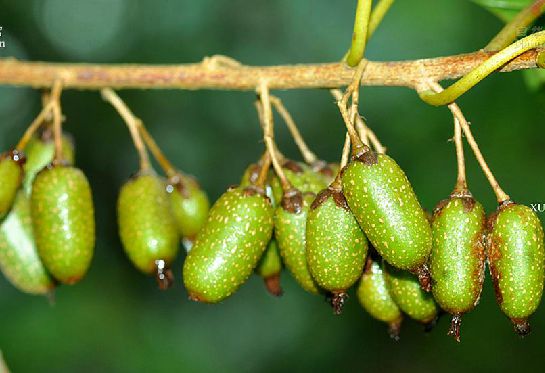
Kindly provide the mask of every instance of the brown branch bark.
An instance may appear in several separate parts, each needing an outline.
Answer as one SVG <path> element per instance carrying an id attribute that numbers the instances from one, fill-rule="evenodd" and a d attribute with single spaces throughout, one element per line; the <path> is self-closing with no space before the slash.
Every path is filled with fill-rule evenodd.
<path id="1" fill-rule="evenodd" d="M 51 87 L 56 79 L 62 79 L 64 89 L 100 89 L 106 87 L 117 89 L 189 89 L 255 90 L 260 81 L 266 80 L 270 89 L 295 89 L 332 88 L 349 85 L 353 77 L 354 70 L 343 63 L 307 64 L 256 67 L 241 65 L 233 62 L 227 63 L 228 59 L 206 59 L 201 63 L 173 65 L 142 65 L 120 64 L 114 65 L 29 62 L 9 58 L 0 60 L 0 84 L 42 88 Z M 369 62 L 362 78 L 362 84 L 369 86 L 401 86 L 413 88 L 424 79 L 431 79 L 437 81 L 461 77 L 477 66 L 494 53 L 479 51 L 473 53 L 435 58 L 394 62 Z M 537 67 L 536 63 L 537 55 L 542 49 L 529 51 L 514 59 L 500 70 L 506 72 Z"/>

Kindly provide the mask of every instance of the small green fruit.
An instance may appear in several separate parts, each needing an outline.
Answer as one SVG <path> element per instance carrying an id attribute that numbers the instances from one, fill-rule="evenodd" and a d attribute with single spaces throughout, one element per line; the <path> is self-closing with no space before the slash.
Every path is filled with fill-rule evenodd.
<path id="1" fill-rule="evenodd" d="M 306 193 L 302 196 L 300 192 L 293 192 L 292 199 L 286 198 L 282 204 L 276 208 L 274 217 L 275 235 L 283 261 L 290 272 L 303 289 L 313 294 L 319 294 L 320 290 L 311 275 L 308 267 L 306 253 L 306 230 L 307 218 L 310 207 L 315 198 L 315 194 L 311 193 Z"/>
<path id="2" fill-rule="evenodd" d="M 399 332 L 403 318 L 403 314 L 391 296 L 386 284 L 386 281 L 382 266 L 381 260 L 376 260 L 369 257 L 357 290 L 357 296 L 363 308 L 373 317 L 388 324 L 389 328 L 389 333 L 392 339 L 399 340 Z"/>
<path id="3" fill-rule="evenodd" d="M 256 274 L 263 278 L 266 287 L 269 293 L 275 296 L 281 296 L 283 293 L 280 283 L 280 274 L 282 270 L 282 263 L 276 240 L 273 238 L 269 243 L 265 252 L 262 256 L 255 270 Z"/>
<path id="4" fill-rule="evenodd" d="M 283 169 L 286 176 L 292 187 L 304 193 L 307 192 L 311 192 L 316 194 L 328 186 L 327 181 L 327 177 L 325 177 L 320 173 L 315 171 L 309 166 L 302 163 L 292 161 L 288 161 L 283 164 Z M 269 181 L 273 191 L 274 201 L 281 201 L 283 194 L 283 192 L 279 178 L 275 176 Z"/>
<path id="5" fill-rule="evenodd" d="M 433 296 L 441 308 L 453 315 L 450 329 L 448 333 L 460 342 L 460 333 L 461 315 L 472 310 L 478 304 L 484 279 L 485 259 L 483 236 L 485 225 L 485 213 L 481 204 L 477 202 L 469 194 L 465 196 L 453 196 L 447 200 L 441 201 L 434 211 L 432 230 L 433 230 L 433 246 L 430 261 L 430 269 L 433 281 Z"/>
<path id="6" fill-rule="evenodd" d="M 0 220 L 10 211 L 22 181 L 23 175 L 23 165 L 25 161 L 25 158 L 23 154 L 15 150 L 0 155 Z"/>
<path id="7" fill-rule="evenodd" d="M 197 182 L 194 178 L 182 174 L 178 174 L 169 180 L 169 186 L 167 189 L 169 193 L 172 210 L 180 235 L 188 240 L 193 241 L 197 234 L 204 225 L 208 215 L 210 205 L 207 194 L 202 190 Z"/>
<path id="8" fill-rule="evenodd" d="M 307 237 L 306 252 L 310 272 L 318 285 L 332 293 L 332 305 L 335 313 L 340 314 L 342 307 L 347 296 L 346 291 L 361 277 L 364 265 L 368 247 L 366 238 L 350 210 L 341 190 L 331 186 L 319 193 L 312 205 L 308 215 L 306 233 Z"/>
<path id="9" fill-rule="evenodd" d="M 419 284 L 418 278 L 410 272 L 398 269 L 384 262 L 384 267 L 386 278 L 386 283 L 389 291 L 395 302 L 403 312 L 413 319 L 423 324 L 432 325 L 437 318 L 439 309 L 431 294 L 422 290 Z"/>
<path id="10" fill-rule="evenodd" d="M 30 202 L 24 191 L 19 191 L 16 198 L 12 209 L 0 226 L 0 269 L 7 279 L 17 288 L 25 293 L 42 295 L 50 293 L 54 288 L 55 284 L 47 272 L 40 259 L 35 243 L 33 233 L 30 209 Z"/>
<path id="11" fill-rule="evenodd" d="M 377 154 L 371 151 L 367 151 L 355 159 L 344 169 L 342 177 L 342 185 L 348 204 L 366 235 L 382 257 L 390 264 L 398 268 L 408 270 L 419 275 L 423 288 L 430 291 L 429 275 L 427 271 L 426 262 L 431 251 L 432 241 L 431 228 L 411 186 L 405 174 L 393 159 L 384 154 Z"/>
<path id="12" fill-rule="evenodd" d="M 171 285 L 171 275 L 168 271 L 170 266 L 175 259 L 179 249 L 179 240 L 178 229 L 172 213 L 171 206 L 166 188 L 166 183 L 152 172 L 137 175 L 125 183 L 119 194 L 117 205 L 119 232 L 124 249 L 132 263 L 142 272 L 149 275 L 155 274 L 160 288 L 165 289 Z"/>
<path id="13" fill-rule="evenodd" d="M 44 168 L 53 161 L 55 151 L 55 147 L 53 139 L 47 131 L 41 136 L 32 138 L 24 149 L 27 160 L 24 166 L 24 178 L 23 183 L 26 193 L 30 194 L 33 181 L 37 174 Z M 66 165 L 74 165 L 74 160 L 75 152 L 72 138 L 68 134 L 63 134 L 62 143 L 63 161 L 64 159 Z"/>
<path id="14" fill-rule="evenodd" d="M 185 260 L 183 271 L 184 283 L 192 300 L 210 303 L 217 303 L 233 294 L 247 279 L 255 269 L 271 238 L 273 229 L 273 209 L 269 200 L 259 188 L 253 187 L 241 188 L 241 187 L 229 189 L 211 208 L 206 224 L 197 236 L 195 244 Z"/>
<path id="15" fill-rule="evenodd" d="M 31 199 L 31 211 L 35 238 L 39 253 L 46 268 L 58 281 L 68 284 L 73 284 L 77 282 L 84 276 L 88 269 L 93 255 L 95 240 L 95 225 L 93 204 L 90 186 L 85 176 L 81 170 L 72 167 L 58 166 L 52 166 L 45 169 L 38 174 L 33 183 Z"/>
<path id="16" fill-rule="evenodd" d="M 544 233 L 539 219 L 531 208 L 510 202 L 501 205 L 488 221 L 489 232 L 487 250 L 490 271 L 494 285 L 497 301 L 502 311 L 512 320 L 516 332 L 522 335 L 526 335 L 531 331 L 527 318 L 534 313 L 540 303 L 543 291 L 545 268 Z"/>

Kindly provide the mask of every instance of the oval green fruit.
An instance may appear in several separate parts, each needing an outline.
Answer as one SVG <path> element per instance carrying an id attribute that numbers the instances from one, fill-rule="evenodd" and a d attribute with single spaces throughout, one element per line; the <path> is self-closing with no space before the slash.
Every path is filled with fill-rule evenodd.
<path id="1" fill-rule="evenodd" d="M 346 292 L 362 275 L 368 247 L 366 238 L 350 210 L 341 190 L 333 187 L 329 187 L 318 194 L 309 211 L 306 230 L 307 241 L 306 246 L 306 253 L 309 269 L 316 282 L 319 286 L 332 293 L 331 302 L 335 313 L 339 314 L 347 296 Z"/>
<path id="2" fill-rule="evenodd" d="M 121 189 L 118 199 L 117 206 L 119 231 L 124 250 L 135 267 L 145 274 L 151 275 L 155 273 L 160 289 L 167 289 L 171 284 L 170 274 L 164 272 L 169 270 L 170 266 L 175 259 L 179 249 L 179 239 L 178 228 L 174 219 L 165 181 L 152 172 L 139 174 L 126 181 Z"/>
<path id="3" fill-rule="evenodd" d="M 77 168 L 62 166 L 52 166 L 41 171 L 34 180 L 31 197 L 31 211 L 36 244 L 41 258 L 48 271 L 59 281 L 66 284 L 73 284 L 77 282 L 86 274 L 92 259 L 95 241 L 95 229 L 94 210 L 90 186 L 83 172 Z"/>
<path id="4" fill-rule="evenodd" d="M 178 174 L 169 180 L 169 185 L 168 190 L 172 207 L 172 212 L 176 221 L 180 235 L 189 240 L 193 241 L 197 234 L 204 225 L 208 215 L 210 204 L 207 194 L 202 190 L 197 182 L 194 178 L 182 174 Z"/>
<path id="5" fill-rule="evenodd" d="M 484 279 L 485 257 L 483 237 L 485 226 L 485 213 L 483 207 L 469 195 L 463 196 L 455 196 L 440 202 L 434 211 L 432 228 L 433 234 L 433 246 L 430 261 L 430 269 L 433 281 L 433 296 L 441 308 L 453 315 L 450 329 L 448 333 L 460 342 L 460 333 L 461 315 L 472 310 L 478 304 Z"/>
<path id="6" fill-rule="evenodd" d="M 410 272 L 398 269 L 384 262 L 384 267 L 387 287 L 392 297 L 401 310 L 414 320 L 424 324 L 430 324 L 434 323 L 438 315 L 439 309 L 431 293 L 422 290 L 417 277 Z"/>
<path id="7" fill-rule="evenodd" d="M 33 181 L 36 175 L 43 169 L 53 161 L 55 151 L 55 147 L 53 139 L 48 133 L 38 137 L 33 137 L 24 149 L 25 153 L 27 159 L 24 166 L 24 178 L 23 183 L 26 193 L 30 194 Z M 66 134 L 63 134 L 62 142 L 63 158 L 67 165 L 73 165 L 74 163 L 75 152 L 72 137 Z"/>
<path id="8" fill-rule="evenodd" d="M 357 296 L 363 308 L 373 317 L 388 324 L 389 328 L 389 334 L 392 339 L 398 340 L 400 328 L 403 318 L 402 312 L 393 299 L 387 287 L 384 272 L 382 266 L 381 260 L 376 260 L 369 257 L 367 260 L 366 266 L 357 290 Z"/>
<path id="9" fill-rule="evenodd" d="M 269 293 L 275 296 L 281 296 L 283 293 L 280 283 L 280 276 L 282 269 L 282 263 L 276 240 L 273 238 L 269 243 L 255 270 L 256 274 L 263 278 L 266 287 Z"/>
<path id="10" fill-rule="evenodd" d="M 327 177 L 325 177 L 320 173 L 315 171 L 309 166 L 299 162 L 290 161 L 284 162 L 283 169 L 285 174 L 292 187 L 304 193 L 307 192 L 311 192 L 316 194 L 328 186 L 327 181 Z M 271 178 L 270 184 L 272 188 L 274 200 L 277 201 L 281 201 L 283 194 L 283 192 L 279 178 L 275 176 Z"/>
<path id="11" fill-rule="evenodd" d="M 22 181 L 23 175 L 23 165 L 25 161 L 25 156 L 16 150 L 0 155 L 0 220 L 10 211 Z"/>
<path id="12" fill-rule="evenodd" d="M 510 202 L 501 205 L 488 221 L 489 234 L 488 238 L 487 253 L 491 275 L 495 289 L 497 301 L 502 311 L 512 320 L 516 332 L 522 335 L 527 334 L 531 331 L 527 318 L 534 313 L 540 303 L 543 292 L 543 286 L 545 274 L 545 254 L 543 241 L 544 237 L 543 230 L 539 219 L 529 207 Z"/>
<path id="13" fill-rule="evenodd" d="M 6 278 L 18 289 L 26 293 L 41 295 L 49 294 L 53 290 L 55 286 L 54 282 L 47 272 L 39 256 L 34 240 L 30 208 L 30 202 L 24 191 L 19 191 L 16 198 L 12 209 L 0 226 L 0 269 Z"/>
<path id="14" fill-rule="evenodd" d="M 273 229 L 273 209 L 269 199 L 264 195 L 264 191 L 254 187 L 240 187 L 230 189 L 221 196 L 211 209 L 206 224 L 197 236 L 195 244 L 186 259 L 183 268 L 183 277 L 185 286 L 192 300 L 210 303 L 220 302 L 235 292 L 247 279 L 253 272 L 265 250 L 271 238 Z"/>
<path id="15" fill-rule="evenodd" d="M 368 151 L 353 159 L 351 163 L 343 170 L 342 179 L 342 186 L 349 206 L 369 240 L 385 260 L 390 264 L 398 268 L 408 270 L 419 275 L 423 288 L 430 291 L 429 274 L 426 265 L 427 260 L 431 250 L 432 240 L 431 228 L 412 188 L 405 174 L 393 159 L 384 154 L 378 154 Z"/>
<path id="16" fill-rule="evenodd" d="M 315 193 L 304 193 L 301 198 L 299 206 L 290 206 L 286 203 L 277 207 L 274 214 L 275 235 L 279 248 L 280 253 L 287 268 L 302 288 L 307 291 L 313 294 L 319 294 L 320 290 L 311 275 L 307 264 L 306 247 L 306 230 L 307 218 L 310 207 L 315 198 Z"/>

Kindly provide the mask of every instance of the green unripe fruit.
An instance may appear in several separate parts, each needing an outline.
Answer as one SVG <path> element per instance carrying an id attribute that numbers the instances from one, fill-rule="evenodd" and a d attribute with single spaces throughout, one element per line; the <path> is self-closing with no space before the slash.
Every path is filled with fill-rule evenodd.
<path id="1" fill-rule="evenodd" d="M 23 173 L 23 165 L 25 161 L 25 156 L 15 150 L 10 152 L 0 155 L 0 220 L 10 211 L 22 181 Z"/>
<path id="2" fill-rule="evenodd" d="M 392 339 L 398 340 L 400 328 L 403 318 L 403 314 L 391 296 L 387 287 L 381 261 L 368 258 L 366 266 L 357 290 L 357 296 L 363 308 L 373 317 L 388 324 L 389 328 L 389 333 Z"/>
<path id="3" fill-rule="evenodd" d="M 316 194 L 328 186 L 327 182 L 327 178 L 318 172 L 314 171 L 311 167 L 302 163 L 292 161 L 288 161 L 283 165 L 283 169 L 286 176 L 292 187 L 304 193 L 307 192 L 311 192 Z M 273 192 L 274 201 L 281 201 L 283 194 L 282 186 L 278 177 L 274 176 L 270 182 Z"/>
<path id="4" fill-rule="evenodd" d="M 0 226 L 0 269 L 5 276 L 15 287 L 24 292 L 31 294 L 48 294 L 53 290 L 55 285 L 42 263 L 37 250 L 34 239 L 32 225 L 29 199 L 23 191 L 19 191 L 16 198 L 12 209 Z"/>
<path id="5" fill-rule="evenodd" d="M 282 270 L 282 263 L 276 240 L 273 238 L 269 243 L 255 270 L 256 274 L 263 278 L 266 287 L 269 293 L 275 296 L 281 296 L 283 292 L 280 283 L 280 274 Z"/>
<path id="6" fill-rule="evenodd" d="M 30 194 L 33 181 L 36 176 L 39 172 L 53 161 L 55 150 L 55 145 L 53 139 L 49 136 L 43 136 L 39 137 L 33 137 L 26 146 L 24 150 L 27 159 L 23 169 L 25 173 L 23 183 L 26 192 Z M 63 160 L 66 165 L 74 165 L 74 147 L 72 139 L 69 135 L 63 134 L 62 145 Z"/>
<path id="7" fill-rule="evenodd" d="M 537 308 L 542 297 L 545 268 L 544 234 L 540 221 L 532 209 L 528 207 L 510 202 L 500 206 L 496 212 L 488 219 L 488 227 L 489 231 L 487 253 L 491 275 L 495 289 L 497 301 L 502 311 L 512 320 L 516 332 L 522 335 L 529 333 L 530 329 L 527 319 Z"/>
<path id="8" fill-rule="evenodd" d="M 41 171 L 34 180 L 31 198 L 31 211 L 36 244 L 41 258 L 48 271 L 59 281 L 66 284 L 73 284 L 77 282 L 84 276 L 88 269 L 93 255 L 95 240 L 95 225 L 93 204 L 90 186 L 83 172 L 77 168 L 60 166 L 52 166 Z"/>
<path id="9" fill-rule="evenodd" d="M 179 239 L 178 228 L 173 216 L 165 181 L 153 173 L 149 172 L 138 175 L 127 181 L 121 189 L 118 199 L 117 205 L 119 232 L 125 252 L 135 267 L 145 274 L 155 274 L 160 288 L 165 289 L 171 285 L 170 274 L 164 274 L 175 259 L 179 249 Z"/>
<path id="10" fill-rule="evenodd" d="M 424 324 L 430 324 L 434 322 L 438 315 L 438 307 L 431 294 L 422 290 L 419 284 L 418 278 L 410 272 L 398 269 L 384 262 L 384 267 L 386 278 L 386 283 L 391 296 L 402 311 L 415 320 Z"/>
<path id="11" fill-rule="evenodd" d="M 356 158 L 344 169 L 342 177 L 342 186 L 349 206 L 369 240 L 385 260 L 390 264 L 398 268 L 408 270 L 414 273 L 418 273 L 423 287 L 429 290 L 429 277 L 425 265 L 431 250 L 432 242 L 431 228 L 411 186 L 405 174 L 393 159 L 384 154 L 378 154 L 368 151 Z"/>
<path id="12" fill-rule="evenodd" d="M 172 210 L 180 235 L 183 237 L 193 241 L 197 234 L 204 225 L 208 215 L 210 204 L 207 194 L 202 190 L 195 179 L 184 175 L 179 174 L 169 180 L 169 185 L 167 189 L 169 193 Z"/>
<path id="13" fill-rule="evenodd" d="M 315 198 L 315 194 L 311 193 L 305 193 L 300 200 L 300 203 L 290 204 L 286 203 L 276 208 L 274 217 L 275 235 L 283 261 L 288 269 L 295 279 L 304 290 L 317 295 L 320 291 L 311 275 L 308 267 L 306 253 L 306 228 L 308 212 L 312 203 Z"/>
<path id="14" fill-rule="evenodd" d="M 233 294 L 247 279 L 255 269 L 271 238 L 273 229 L 273 209 L 269 199 L 265 196 L 263 191 L 255 187 L 242 188 L 238 187 L 229 190 L 220 197 L 212 207 L 206 223 L 197 236 L 195 244 L 186 259 L 183 268 L 183 275 L 184 283 L 191 299 L 198 301 L 210 303 L 217 303 Z"/>
<path id="15" fill-rule="evenodd" d="M 485 259 L 483 236 L 485 225 L 485 213 L 482 205 L 474 200 L 471 196 L 453 196 L 447 200 L 441 201 L 434 211 L 434 215 L 432 228 L 433 234 L 433 246 L 430 261 L 430 269 L 433 281 L 433 296 L 441 308 L 453 315 L 450 329 L 448 334 L 460 342 L 460 333 L 461 315 L 473 309 L 478 304 L 484 279 Z"/>
<path id="16" fill-rule="evenodd" d="M 313 203 L 308 215 L 306 232 L 307 236 L 306 254 L 310 271 L 317 284 L 332 293 L 332 305 L 336 314 L 340 314 L 344 302 L 347 296 L 346 291 L 361 277 L 366 258 L 368 248 L 366 239 L 356 220 L 349 209 L 341 190 L 332 187 L 321 191 Z"/>

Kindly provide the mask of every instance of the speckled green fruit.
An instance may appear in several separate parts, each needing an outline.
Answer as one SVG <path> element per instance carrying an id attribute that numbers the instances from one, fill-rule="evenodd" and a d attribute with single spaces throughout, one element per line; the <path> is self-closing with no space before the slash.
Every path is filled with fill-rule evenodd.
<path id="1" fill-rule="evenodd" d="M 24 167 L 24 177 L 23 184 L 26 192 L 30 194 L 33 181 L 37 173 L 53 161 L 55 151 L 55 147 L 53 139 L 48 137 L 44 138 L 40 137 L 33 137 L 24 149 L 26 157 L 27 158 Z M 63 158 L 67 165 L 73 165 L 74 163 L 75 152 L 73 142 L 69 135 L 63 134 L 62 142 Z"/>
<path id="2" fill-rule="evenodd" d="M 90 186 L 85 176 L 81 170 L 71 167 L 57 166 L 45 169 L 38 174 L 33 183 L 31 199 L 31 211 L 35 238 L 39 254 L 48 271 L 59 281 L 66 284 L 72 284 L 77 282 L 86 274 L 92 259 L 95 241 L 95 225 L 93 204 Z"/>
<path id="3" fill-rule="evenodd" d="M 280 285 L 280 276 L 282 269 L 282 263 L 276 240 L 273 237 L 270 241 L 255 270 L 256 274 L 263 278 L 266 287 L 269 292 L 270 293 L 275 296 L 282 296 L 282 289 Z"/>
<path id="4" fill-rule="evenodd" d="M 431 251 L 432 241 L 431 228 L 411 186 L 405 174 L 393 159 L 383 154 L 379 154 L 369 151 L 352 161 L 345 169 L 342 176 L 342 186 L 349 206 L 370 241 L 384 259 L 390 264 L 398 268 L 415 271 L 426 262 Z"/>
<path id="5" fill-rule="evenodd" d="M 24 157 L 16 151 L 0 154 L 0 220 L 10 211 L 22 181 L 23 174 L 23 170 L 22 166 L 24 162 Z"/>
<path id="6" fill-rule="evenodd" d="M 304 193 L 307 192 L 311 192 L 316 194 L 328 186 L 327 182 L 328 178 L 315 171 L 308 165 L 302 163 L 291 161 L 289 161 L 284 164 L 283 169 L 287 178 L 294 188 Z M 270 182 L 273 192 L 274 201 L 281 201 L 283 193 L 282 187 L 278 177 L 275 176 L 271 178 Z"/>
<path id="7" fill-rule="evenodd" d="M 400 309 L 394 301 L 387 287 L 384 273 L 382 267 L 382 261 L 368 258 L 366 266 L 357 290 L 357 297 L 363 308 L 373 317 L 388 324 L 390 336 L 394 339 L 399 339 L 399 330 L 403 319 L 403 315 Z"/>
<path id="8" fill-rule="evenodd" d="M 449 334 L 459 340 L 460 315 L 472 310 L 478 304 L 484 279 L 485 259 L 483 236 L 485 225 L 485 213 L 482 205 L 469 196 L 462 197 L 452 197 L 439 203 L 434 212 L 432 229 L 433 233 L 433 246 L 430 261 L 430 269 L 433 281 L 433 296 L 441 308 L 453 315 L 451 327 Z"/>
<path id="9" fill-rule="evenodd" d="M 313 203 L 308 215 L 306 232 L 307 236 L 306 253 L 310 272 L 318 285 L 332 293 L 332 304 L 336 313 L 340 312 L 346 292 L 362 275 L 368 247 L 366 238 L 348 207 L 342 191 L 330 187 L 321 192 Z M 337 301 L 341 302 L 338 308 Z"/>
<path id="10" fill-rule="evenodd" d="M 392 297 L 401 310 L 413 319 L 424 324 L 432 323 L 437 317 L 439 309 L 431 293 L 424 292 L 421 288 L 417 277 L 408 271 L 401 270 L 391 266 L 384 262 L 384 267 L 387 287 Z"/>
<path id="11" fill-rule="evenodd" d="M 540 303 L 543 291 L 545 264 L 544 239 L 542 226 L 534 211 L 528 207 L 510 202 L 499 207 L 497 212 L 490 217 L 488 222 L 489 232 L 487 252 L 490 270 L 496 293 L 496 297 L 502 311 L 513 321 L 516 331 L 521 334 L 527 334 L 529 330 L 528 317 L 534 313 Z"/>
<path id="12" fill-rule="evenodd" d="M 210 205 L 208 197 L 204 190 L 202 190 L 197 182 L 194 178 L 184 175 L 179 174 L 168 182 L 170 183 L 168 190 L 173 213 L 179 232 L 181 236 L 193 241 L 197 234 L 204 225 L 208 215 Z"/>
<path id="13" fill-rule="evenodd" d="M 282 258 L 287 268 L 302 288 L 310 293 L 317 294 L 320 292 L 319 288 L 312 277 L 308 267 L 306 253 L 306 227 L 308 212 L 312 203 L 315 198 L 315 194 L 306 192 L 303 196 L 301 205 L 299 211 L 291 211 L 279 205 L 275 211 L 274 221 L 276 238 Z"/>
<path id="14" fill-rule="evenodd" d="M 178 228 L 173 216 L 165 181 L 151 172 L 137 175 L 126 182 L 121 189 L 117 203 L 117 207 L 119 231 L 124 250 L 135 267 L 145 274 L 153 274 L 157 272 L 157 261 L 164 260 L 167 267 L 174 261 L 179 249 L 179 239 Z"/>
<path id="15" fill-rule="evenodd" d="M 219 302 L 233 294 L 247 279 L 253 272 L 265 250 L 271 238 L 273 229 L 273 209 L 269 199 L 254 187 L 243 188 L 239 187 L 231 189 L 224 193 L 212 207 L 206 223 L 197 236 L 195 244 L 186 259 L 183 268 L 183 277 L 185 286 L 191 299 L 202 302 L 215 303 Z"/>
<path id="16" fill-rule="evenodd" d="M 17 288 L 25 293 L 34 294 L 48 294 L 54 287 L 54 283 L 42 263 L 37 250 L 34 239 L 32 225 L 29 199 L 23 191 L 19 191 L 12 209 L 0 226 L 0 269 L 6 278 Z"/>

